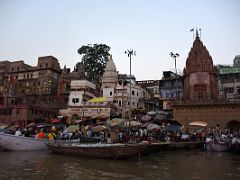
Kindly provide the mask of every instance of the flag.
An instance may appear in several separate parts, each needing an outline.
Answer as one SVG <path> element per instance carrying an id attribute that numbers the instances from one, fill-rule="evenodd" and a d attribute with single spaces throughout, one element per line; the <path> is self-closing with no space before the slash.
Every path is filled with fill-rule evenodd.
<path id="1" fill-rule="evenodd" d="M 189 31 L 192 32 L 194 31 L 194 28 L 193 28 Z"/>

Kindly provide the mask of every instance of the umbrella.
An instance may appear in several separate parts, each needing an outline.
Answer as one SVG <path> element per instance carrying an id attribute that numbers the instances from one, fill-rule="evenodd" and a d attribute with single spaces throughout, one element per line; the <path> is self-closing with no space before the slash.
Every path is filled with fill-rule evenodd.
<path id="1" fill-rule="evenodd" d="M 207 126 L 207 123 L 203 121 L 192 121 L 194 122 L 190 122 L 189 125 L 194 126 L 199 126 L 203 127 Z"/>
<path id="2" fill-rule="evenodd" d="M 152 117 L 148 115 L 143 116 L 141 119 L 144 123 L 145 122 L 150 121 Z"/>
<path id="3" fill-rule="evenodd" d="M 36 127 L 39 128 L 51 127 L 52 125 L 48 123 L 38 123 L 34 125 L 33 124 L 32 128 Z"/>
<path id="4" fill-rule="evenodd" d="M 125 122 L 125 125 L 128 126 L 134 127 L 138 127 L 142 126 L 142 123 L 137 121 L 131 121 L 129 122 Z"/>
<path id="5" fill-rule="evenodd" d="M 33 122 L 33 123 L 28 124 L 27 127 L 33 127 L 36 123 Z"/>
<path id="6" fill-rule="evenodd" d="M 115 118 L 111 120 L 110 126 L 114 127 L 115 126 L 120 126 L 124 125 L 124 123 L 126 120 L 127 119 Z"/>
<path id="7" fill-rule="evenodd" d="M 75 122 L 77 124 L 81 123 L 83 120 L 81 119 L 76 119 Z"/>
<path id="8" fill-rule="evenodd" d="M 147 130 L 150 131 L 155 130 L 159 130 L 160 128 L 160 126 L 154 123 L 151 123 L 147 126 Z"/>
<path id="9" fill-rule="evenodd" d="M 54 119 L 51 119 L 51 123 L 59 123 L 60 121 L 60 120 L 56 118 L 52 118 Z"/>
<path id="10" fill-rule="evenodd" d="M 68 132 L 70 132 L 71 133 L 76 131 L 79 130 L 79 126 L 77 125 L 70 125 L 68 128 Z"/>
<path id="11" fill-rule="evenodd" d="M 164 114 L 160 113 L 162 114 L 158 113 L 155 118 L 155 120 L 159 120 L 159 121 L 167 119 L 167 115 L 165 114 Z"/>
<path id="12" fill-rule="evenodd" d="M 149 115 L 156 115 L 157 112 L 155 111 L 150 111 L 146 113 Z"/>
<path id="13" fill-rule="evenodd" d="M 171 126 L 167 126 L 167 130 L 170 131 L 175 132 L 180 131 L 181 127 L 182 126 L 176 125 L 169 125 Z"/>
<path id="14" fill-rule="evenodd" d="M 101 125 L 96 125 L 98 126 L 93 127 L 93 130 L 98 132 L 102 131 L 106 129 L 106 127 Z"/>
<path id="15" fill-rule="evenodd" d="M 2 125 L 1 124 L 0 129 L 4 129 L 8 127 L 8 125 Z"/>

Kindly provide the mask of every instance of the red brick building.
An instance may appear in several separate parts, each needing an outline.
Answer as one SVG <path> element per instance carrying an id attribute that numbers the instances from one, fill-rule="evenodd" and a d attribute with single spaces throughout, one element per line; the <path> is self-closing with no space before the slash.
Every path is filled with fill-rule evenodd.
<path id="1" fill-rule="evenodd" d="M 59 64 L 58 59 L 52 56 L 39 57 L 36 66 L 32 66 L 25 64 L 23 60 L 10 62 L 11 61 L 1 61 L 0 64 L 0 122 L 5 123 L 10 125 L 17 124 L 23 126 L 32 121 L 39 120 L 47 120 L 54 116 L 58 114 L 58 110 L 63 107 L 68 105 L 67 104 L 69 92 L 68 88 L 71 81 L 67 79 L 70 69 L 65 68 L 62 70 Z M 65 88 L 58 88 L 60 83 Z"/>

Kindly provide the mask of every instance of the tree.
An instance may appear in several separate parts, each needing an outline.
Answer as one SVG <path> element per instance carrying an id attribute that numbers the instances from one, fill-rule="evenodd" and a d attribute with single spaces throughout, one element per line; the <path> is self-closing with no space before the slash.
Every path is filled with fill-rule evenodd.
<path id="1" fill-rule="evenodd" d="M 93 46 L 91 45 L 83 46 L 77 50 L 80 55 L 83 55 L 82 60 L 83 63 L 85 67 L 85 69 L 87 73 L 87 79 L 98 83 L 100 79 L 103 74 L 106 64 L 109 55 L 110 47 L 105 44 L 94 44 Z M 76 67 L 77 69 L 80 63 L 78 63 L 77 62 Z"/>

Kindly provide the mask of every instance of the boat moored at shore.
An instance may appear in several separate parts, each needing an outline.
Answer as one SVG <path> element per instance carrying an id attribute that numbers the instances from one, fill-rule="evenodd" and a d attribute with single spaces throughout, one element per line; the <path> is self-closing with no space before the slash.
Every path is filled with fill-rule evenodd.
<path id="1" fill-rule="evenodd" d="M 99 158 L 121 159 L 126 158 L 135 157 L 141 154 L 148 146 L 148 144 L 140 143 L 127 144 L 119 143 L 96 143 L 92 144 L 86 143 L 87 144 L 75 143 L 54 142 L 46 142 L 47 147 L 53 152 L 61 154 L 76 156 L 86 157 Z"/>
<path id="2" fill-rule="evenodd" d="M 0 144 L 1 148 L 5 150 L 18 151 L 32 151 L 43 150 L 47 150 L 45 143 L 48 140 L 46 139 L 37 139 L 30 137 L 18 136 L 4 133 L 0 132 Z"/>

